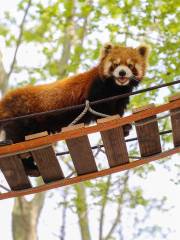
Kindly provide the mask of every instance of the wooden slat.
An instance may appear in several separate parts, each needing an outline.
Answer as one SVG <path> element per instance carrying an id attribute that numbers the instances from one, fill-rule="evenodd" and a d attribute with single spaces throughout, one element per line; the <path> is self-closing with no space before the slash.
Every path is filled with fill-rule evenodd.
<path id="1" fill-rule="evenodd" d="M 172 128 L 173 139 L 174 145 L 175 147 L 180 146 L 180 106 L 179 108 L 171 110 L 170 113 L 172 114 L 171 118 Z M 173 96 L 168 100 L 173 101 L 174 101 L 178 99 L 180 99 L 180 93 L 177 93 L 179 94 Z"/>
<path id="2" fill-rule="evenodd" d="M 81 175 L 97 171 L 97 167 L 93 155 L 88 137 L 86 136 L 83 136 L 75 138 L 66 140 L 66 143 L 70 153 L 75 168 L 78 175 Z M 84 129 L 84 124 L 79 124 L 81 125 L 77 125 L 69 127 L 63 128 L 63 131 L 67 132 L 68 131 L 73 129 L 73 128 L 81 130 L 83 127 Z"/>
<path id="3" fill-rule="evenodd" d="M 20 190 L 28 188 L 31 188 L 31 185 L 29 180 L 25 173 L 23 165 L 21 159 L 17 156 L 9 156 L 11 157 L 0 158 L 0 168 L 3 173 L 5 178 L 9 185 L 12 190 Z"/>
<path id="4" fill-rule="evenodd" d="M 15 153 L 21 153 L 25 151 L 29 151 L 29 149 L 33 150 L 34 148 L 38 148 L 44 146 L 42 145 L 46 145 L 54 143 L 61 140 L 74 138 L 77 137 L 85 135 L 99 131 L 103 131 L 106 130 L 120 126 L 140 120 L 168 110 L 178 108 L 180 105 L 180 100 L 178 100 L 158 106 L 153 109 L 148 109 L 146 110 L 132 115 L 126 116 L 117 120 L 116 119 L 106 123 L 100 123 L 96 125 L 89 126 L 84 128 L 79 131 L 79 129 L 72 129 L 71 131 L 56 133 L 58 134 L 48 135 L 48 136 L 35 139 L 10 145 L 0 147 L 0 157 L 4 156 L 5 155 L 9 155 Z"/>
<path id="5" fill-rule="evenodd" d="M 64 177 L 63 173 L 56 157 L 53 147 L 51 145 L 49 146 L 45 146 L 45 147 L 40 149 L 36 149 L 33 151 L 31 151 L 32 156 L 38 167 L 40 173 L 45 183 L 47 183 L 58 180 L 63 179 Z M 26 140 L 30 140 L 40 138 L 48 135 L 47 131 L 43 132 L 42 132 L 26 136 L 25 138 Z"/>
<path id="6" fill-rule="evenodd" d="M 177 100 L 179 100 L 180 98 L 180 92 L 177 93 L 169 97 L 169 101 L 171 102 Z"/>
<path id="7" fill-rule="evenodd" d="M 48 135 L 48 132 L 46 131 L 38 133 L 37 133 L 25 136 L 25 140 L 28 141 L 26 140 L 31 140 L 37 138 L 43 137 Z"/>
<path id="8" fill-rule="evenodd" d="M 127 149 L 125 142 L 124 136 L 123 129 L 122 127 L 119 127 L 111 129 L 104 131 L 100 131 L 101 135 L 105 149 L 108 160 L 110 167 L 114 167 L 129 162 L 129 159 Z M 106 117 L 108 118 L 99 119 L 98 122 L 99 123 L 110 121 L 112 120 L 112 117 Z M 116 117 L 117 119 L 121 117 L 117 115 Z M 114 118 L 115 120 L 115 115 Z"/>
<path id="9" fill-rule="evenodd" d="M 51 183 L 38 186 L 33 188 L 20 191 L 14 191 L 0 194 L 0 200 L 19 196 L 20 196 L 37 193 L 41 192 L 60 187 L 75 184 L 80 182 L 85 181 L 115 173 L 134 168 L 149 163 L 153 161 L 158 160 L 177 153 L 180 153 L 180 147 L 175 147 L 177 148 L 171 149 L 166 151 L 152 156 L 139 159 L 135 161 L 124 164 L 116 167 L 110 168 L 96 172 L 87 174 L 84 175 L 71 178 L 67 178 L 60 180 Z"/>
<path id="10" fill-rule="evenodd" d="M 179 108 L 175 110 L 171 110 L 171 112 L 170 110 L 171 114 L 176 114 L 171 116 L 172 129 L 173 139 L 174 145 L 175 147 L 180 146 L 180 108 Z"/>
<path id="11" fill-rule="evenodd" d="M 38 167 L 40 173 L 45 183 L 47 183 L 64 178 L 64 177 L 63 173 L 59 164 L 52 146 L 50 146 L 42 149 L 36 150 L 31 152 L 32 156 Z"/>
<path id="12" fill-rule="evenodd" d="M 153 104 L 149 104 L 147 105 L 146 105 L 133 109 L 133 113 L 136 113 L 144 111 L 155 107 L 155 105 Z"/>
<path id="13" fill-rule="evenodd" d="M 148 121 L 157 119 L 156 118 L 156 116 L 152 116 L 145 119 L 134 122 L 137 123 L 136 127 L 137 137 L 138 139 L 141 156 L 144 157 L 150 156 L 161 152 L 161 148 L 159 132 L 158 125 L 157 121 L 151 123 L 147 123 Z M 133 110 L 133 113 L 137 114 L 140 111 L 144 111 L 144 109 L 152 109 L 155 107 L 151 104 L 149 105 L 148 105 L 143 108 L 142 107 L 138 109 Z M 143 124 L 145 125 L 138 126 L 138 124 Z"/>

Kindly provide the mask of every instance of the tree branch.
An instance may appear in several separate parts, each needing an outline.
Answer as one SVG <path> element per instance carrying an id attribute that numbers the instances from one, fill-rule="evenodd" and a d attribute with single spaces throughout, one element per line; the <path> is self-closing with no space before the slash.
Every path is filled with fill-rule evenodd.
<path id="1" fill-rule="evenodd" d="M 75 13 L 75 5 L 74 0 L 71 0 L 71 4 L 72 8 L 71 9 L 71 13 L 69 17 L 67 18 L 66 22 L 66 26 L 64 30 L 63 48 L 63 49 L 60 60 L 57 63 L 59 72 L 58 74 L 60 79 L 64 77 L 66 74 L 66 70 L 68 62 L 68 61 L 70 58 L 71 49 L 72 45 L 72 41 L 73 35 L 72 36 L 73 30 L 73 26 L 74 22 L 73 21 Z"/>
<path id="2" fill-rule="evenodd" d="M 108 198 L 107 198 L 111 183 L 111 175 L 109 175 L 107 180 L 106 187 L 105 191 L 102 197 L 102 205 L 100 213 L 99 229 L 99 240 L 102 240 L 103 238 L 103 231 L 104 219 L 104 215 L 106 204 L 107 204 Z"/>
<path id="3" fill-rule="evenodd" d="M 86 189 L 84 183 L 74 184 L 74 188 L 76 192 L 76 196 L 75 205 L 76 208 L 79 221 L 79 225 L 81 234 L 81 238 L 84 240 L 91 240 L 90 232 L 89 228 L 88 213 L 88 209 L 86 199 Z"/>
<path id="4" fill-rule="evenodd" d="M 0 88 L 1 90 L 4 84 L 7 80 L 7 74 L 4 67 L 2 59 L 2 54 L 0 50 Z"/>
<path id="5" fill-rule="evenodd" d="M 2 93 L 4 94 L 7 89 L 8 83 L 11 75 L 14 69 L 15 63 L 16 63 L 17 53 L 19 49 L 21 43 L 24 30 L 24 27 L 26 20 L 27 15 L 32 2 L 32 0 L 29 0 L 25 9 L 24 15 L 21 23 L 19 28 L 20 28 L 19 36 L 18 37 L 15 50 L 12 62 L 10 68 L 9 72 L 7 73 L 7 77 L 6 81 L 3 82 L 2 89 Z"/>
<path id="6" fill-rule="evenodd" d="M 77 70 L 80 64 L 81 56 L 82 55 L 78 53 L 77 50 L 78 49 L 81 47 L 83 47 L 85 38 L 86 36 L 88 24 L 89 16 L 90 13 L 88 12 L 86 16 L 83 17 L 83 24 L 81 28 L 81 34 L 78 40 L 77 39 L 77 43 L 74 43 L 75 48 L 76 60 L 77 65 L 76 66 L 76 70 Z M 90 6 L 92 6 L 92 0 L 86 0 L 86 4 Z M 75 29 L 78 28 L 78 26 L 76 27 L 76 26 L 74 27 Z M 77 55 L 76 53 L 77 51 Z"/>
<path id="7" fill-rule="evenodd" d="M 68 62 L 70 59 L 71 52 L 72 46 L 74 49 L 75 58 L 73 64 L 75 64 L 77 69 L 80 63 L 80 55 L 82 54 L 79 54 L 78 49 L 83 46 L 83 44 L 87 30 L 88 20 L 89 13 L 88 12 L 86 16 L 81 17 L 82 20 L 83 18 L 83 25 L 81 28 L 77 23 L 78 21 L 75 22 L 74 20 L 75 12 L 75 5 L 74 0 L 70 0 L 73 2 L 71 11 L 71 15 L 69 17 L 66 22 L 67 23 L 67 27 L 66 27 L 64 32 L 63 49 L 61 57 L 61 59 L 57 62 L 59 71 L 58 75 L 59 78 L 63 78 L 66 74 L 66 70 L 67 68 Z M 90 5 L 91 4 L 91 0 L 87 0 L 86 3 L 86 4 Z M 78 34 L 76 33 L 79 28 L 81 31 L 80 35 L 76 35 Z"/>
<path id="8" fill-rule="evenodd" d="M 63 203 L 62 218 L 62 224 L 60 230 L 60 240 L 65 240 L 65 234 L 66 222 L 67 206 L 68 206 L 67 204 L 68 188 L 65 188 L 63 192 Z"/>
<path id="9" fill-rule="evenodd" d="M 108 233 L 104 239 L 105 240 L 111 239 L 110 238 L 112 235 L 114 231 L 117 226 L 117 225 L 120 221 L 121 213 L 122 213 L 121 208 L 122 210 L 122 205 L 124 198 L 124 196 L 126 192 L 129 176 L 129 172 L 128 170 L 125 174 L 125 176 L 123 186 L 123 190 L 119 192 L 119 197 L 118 201 L 117 212 L 114 222 L 111 227 Z M 121 190 L 122 185 L 121 187 L 119 187 Z"/>

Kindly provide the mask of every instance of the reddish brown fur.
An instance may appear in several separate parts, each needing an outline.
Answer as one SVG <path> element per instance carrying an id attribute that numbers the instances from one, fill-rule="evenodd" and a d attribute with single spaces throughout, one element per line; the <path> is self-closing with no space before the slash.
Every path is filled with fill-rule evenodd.
<path id="1" fill-rule="evenodd" d="M 140 73 L 137 81 L 141 80 L 145 72 L 147 63 L 148 48 L 141 46 L 135 49 L 118 46 L 106 45 L 102 51 L 99 65 L 86 72 L 49 84 L 47 84 L 36 86 L 31 86 L 31 85 L 13 90 L 7 93 L 0 102 L 0 119 L 15 117 L 33 113 L 49 111 L 83 103 L 87 97 L 92 100 L 95 94 L 95 99 L 104 97 L 104 89 L 98 86 L 99 82 L 103 85 L 107 77 L 105 73 L 108 68 L 108 62 L 112 64 L 121 57 L 121 63 L 128 65 L 128 59 L 132 59 L 134 66 L 137 62 L 141 67 Z M 28 120 L 27 119 L 15 122 L 10 122 L 6 125 L 1 126 L 5 130 L 7 139 L 10 139 L 14 142 L 23 141 L 25 135 L 43 131 L 53 132 L 58 131 L 63 127 L 70 123 L 77 115 L 71 111 L 69 114 L 62 116 L 54 115 L 46 117 L 39 117 Z M 23 163 L 27 173 L 29 174 L 37 170 L 37 166 L 35 166 L 32 159 L 26 160 Z M 119 103 L 119 111 L 112 114 L 116 114 L 120 111 L 122 115 L 129 99 L 122 100 Z M 108 95 L 115 94 L 114 90 L 107 88 Z M 100 91 L 99 97 L 96 90 Z M 112 108 L 114 104 L 110 104 L 110 108 Z M 107 110 L 107 104 L 104 109 Z M 121 90 L 118 94 L 122 94 Z M 101 108 L 99 112 L 103 112 Z M 35 172 L 33 176 L 37 176 Z"/>
<path id="2" fill-rule="evenodd" d="M 138 63 L 142 66 L 143 76 L 146 68 L 147 62 L 148 49 L 147 46 L 141 46 L 138 48 L 122 47 L 118 45 L 113 46 L 111 45 L 105 45 L 101 53 L 100 64 L 96 67 L 86 72 L 70 77 L 64 79 L 53 83 L 36 86 L 27 86 L 13 90 L 7 93 L 4 98 L 0 102 L 0 119 L 8 118 L 16 116 L 20 116 L 37 112 L 42 112 L 56 109 L 79 104 L 83 103 L 87 97 L 88 91 L 93 81 L 98 77 L 103 77 L 104 73 L 105 63 L 113 60 L 120 57 L 122 61 L 126 62 L 129 57 L 136 63 Z M 145 50 L 145 54 L 140 54 L 140 51 Z"/>
<path id="3" fill-rule="evenodd" d="M 0 119 L 29 114 L 36 112 L 41 112 L 61 108 L 74 105 L 81 104 L 85 99 L 87 95 L 88 91 L 93 79 L 98 75 L 98 67 L 96 67 L 87 72 L 58 81 L 48 84 L 41 85 L 37 86 L 31 86 L 31 85 L 16 89 L 7 93 L 0 103 Z"/>
<path id="4" fill-rule="evenodd" d="M 140 81 L 141 80 L 145 73 L 148 63 L 148 58 L 150 50 L 150 47 L 146 45 L 140 45 L 138 48 L 124 47 L 117 45 L 112 46 L 111 44 L 107 44 L 104 51 L 102 51 L 101 56 L 101 60 L 100 71 L 101 75 L 103 74 L 104 70 L 106 64 L 111 63 L 119 63 L 117 60 L 121 60 L 120 61 L 120 64 L 127 65 L 128 65 L 128 60 L 131 60 L 131 64 L 132 62 L 135 67 L 135 64 L 137 64 L 141 66 L 142 73 L 140 77 Z"/>

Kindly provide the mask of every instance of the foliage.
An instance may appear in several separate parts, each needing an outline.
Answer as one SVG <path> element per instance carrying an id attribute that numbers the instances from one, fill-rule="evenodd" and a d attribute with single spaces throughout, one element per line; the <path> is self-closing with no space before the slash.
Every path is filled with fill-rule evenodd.
<path id="1" fill-rule="evenodd" d="M 4 15 L 0 17 L 0 34 L 8 51 L 14 52 L 17 46 L 19 34 L 22 30 L 22 37 L 17 57 L 10 76 L 10 83 L 9 87 L 14 87 L 28 83 L 32 84 L 59 79 L 76 72 L 88 69 L 96 64 L 98 60 L 99 50 L 103 43 L 110 41 L 128 45 L 138 46 L 139 42 L 148 42 L 152 47 L 152 52 L 150 58 L 150 64 L 147 76 L 140 87 L 146 87 L 160 83 L 171 81 L 180 76 L 180 25 L 179 23 L 180 13 L 176 10 L 180 8 L 179 1 L 169 0 L 167 5 L 167 0 L 114 0 L 110 1 L 104 0 L 70 0 L 32 1 L 23 29 L 19 27 L 28 2 L 27 0 L 18 0 L 14 14 L 10 11 L 4 12 Z M 132 211 L 139 207 L 143 207 L 150 215 L 150 207 L 154 208 L 161 209 L 154 199 L 146 199 L 142 189 L 138 187 L 134 188 L 130 186 L 129 174 L 127 172 L 115 178 L 103 178 L 97 181 L 87 182 L 84 185 L 74 186 L 74 193 L 75 197 L 70 200 L 69 206 L 73 205 L 76 209 L 76 213 L 79 217 L 79 221 L 81 232 L 84 227 L 88 229 L 88 225 L 87 206 L 87 196 L 92 199 L 92 203 L 88 202 L 89 206 L 99 207 L 100 211 L 99 230 L 99 240 L 116 239 L 113 237 L 118 235 L 119 239 L 124 239 L 122 235 L 128 238 L 122 231 L 118 230 L 118 224 L 122 225 L 123 215 L 123 209 L 131 209 Z M 176 87 L 172 87 L 165 91 L 154 91 L 135 96 L 131 100 L 130 108 L 135 107 L 151 102 L 157 102 L 176 90 Z M 103 227 L 106 221 L 105 216 L 105 210 L 110 204 L 112 204 L 114 208 L 117 207 L 117 214 L 113 219 L 114 224 L 109 224 L 109 232 L 104 233 Z M 145 178 L 149 172 L 156 170 L 152 164 L 147 167 L 142 167 L 134 170 L 134 174 L 141 178 Z M 161 232 L 161 229 L 157 226 L 150 228 L 146 227 L 132 239 L 137 239 L 145 231 L 149 237 L 152 233 Z M 31 49 L 32 53 L 28 53 L 31 58 L 31 64 L 21 59 L 27 49 Z M 165 130 L 169 128 L 168 122 L 163 121 L 160 125 L 161 129 Z M 167 144 L 170 140 L 170 135 L 163 138 Z M 131 153 L 137 153 L 135 146 Z M 87 239 L 90 240 L 90 235 L 89 233 Z M 11 62 L 8 67 L 11 68 Z"/>
<path id="2" fill-rule="evenodd" d="M 98 56 L 99 49 L 103 41 L 116 41 L 125 44 L 125 41 L 128 45 L 132 42 L 136 46 L 138 42 L 145 41 L 151 44 L 152 50 L 148 79 L 144 80 L 144 87 L 164 81 L 170 81 L 180 75 L 179 60 L 180 55 L 179 46 L 179 12 L 175 10 L 179 7 L 178 1 L 169 1 L 167 6 L 167 0 L 159 1 L 143 1 L 139 0 L 133 1 L 105 1 L 101 0 L 97 1 L 90 0 L 86 1 L 72 0 L 68 1 L 56 0 L 58 1 L 45 2 L 33 2 L 27 19 L 24 32 L 22 45 L 28 46 L 30 42 L 43 57 L 44 61 L 40 65 L 38 70 L 36 65 L 31 68 L 25 68 L 28 73 L 28 80 L 31 81 L 35 75 L 37 79 L 48 79 L 54 77 L 54 79 L 67 75 L 76 71 L 80 66 L 80 69 L 86 69 L 95 64 Z M 15 46 L 18 37 L 14 33 L 13 28 L 17 28 L 19 24 L 19 18 L 13 16 L 7 11 L 1 20 L 0 33 L 4 38 L 7 46 Z M 17 15 L 21 14 L 25 9 L 27 1 L 23 0 L 17 6 Z M 25 66 L 17 64 L 14 73 L 23 71 Z M 138 105 L 139 97 L 135 97 L 135 105 Z M 62 63 L 66 63 L 66 68 L 62 71 L 64 67 Z M 149 97 L 153 98 L 155 94 L 153 92 Z M 140 100 L 145 97 L 142 95 Z"/>

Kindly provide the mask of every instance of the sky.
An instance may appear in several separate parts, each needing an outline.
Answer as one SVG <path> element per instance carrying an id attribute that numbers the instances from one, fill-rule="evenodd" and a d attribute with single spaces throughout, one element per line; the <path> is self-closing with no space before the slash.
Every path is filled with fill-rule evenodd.
<path id="1" fill-rule="evenodd" d="M 180 190 L 179 186 L 174 184 L 171 180 L 176 180 L 177 173 L 177 169 L 174 165 L 178 163 L 180 156 L 176 154 L 169 160 L 167 165 L 172 169 L 170 171 L 162 165 L 164 164 L 154 163 L 153 164 L 157 170 L 148 174 L 147 178 L 140 181 L 136 176 L 132 177 L 131 184 L 136 186 L 137 185 L 141 186 L 147 198 L 152 197 L 159 199 L 163 197 L 164 195 L 167 196 L 167 204 L 170 210 L 166 212 L 153 212 L 149 219 L 150 223 L 155 223 L 160 224 L 164 228 L 169 228 L 173 230 L 169 236 L 168 240 L 179 240 L 180 232 L 179 224 L 180 206 Z M 61 220 L 61 216 L 60 211 L 57 211 L 56 204 L 59 197 L 62 193 L 62 188 L 58 191 L 51 190 L 48 194 L 52 193 L 55 194 L 53 198 L 48 197 L 44 208 L 42 212 L 41 219 L 38 228 L 40 239 L 47 240 L 53 240 L 57 239 L 55 233 L 57 233 Z M 13 199 L 0 201 L 0 239 L 5 240 L 12 240 L 11 231 L 11 215 L 13 204 Z M 21 49 L 18 54 L 19 58 L 17 58 L 28 66 L 31 66 L 32 62 L 37 66 L 42 61 L 41 57 L 33 48 L 30 44 L 29 48 Z M 67 239 L 69 240 L 80 239 L 79 230 L 77 227 L 77 219 L 69 210 L 68 215 L 68 224 Z M 12 58 L 12 52 L 10 49 L 6 49 L 0 36 L 0 48 L 3 54 L 6 70 L 8 68 Z M 14 8 L 17 2 L 16 0 L 1 0 L 0 5 L 0 15 L 7 10 L 14 12 Z M 96 231 L 96 227 L 98 215 L 96 211 L 92 211 L 91 214 L 90 219 L 95 217 L 96 221 L 93 221 L 91 225 L 91 231 Z M 110 217 L 112 209 L 108 208 Z M 138 240 L 148 240 L 145 238 L 141 238 Z M 131 228 L 127 230 L 131 232 Z M 155 240 L 161 240 L 161 238 Z"/>

